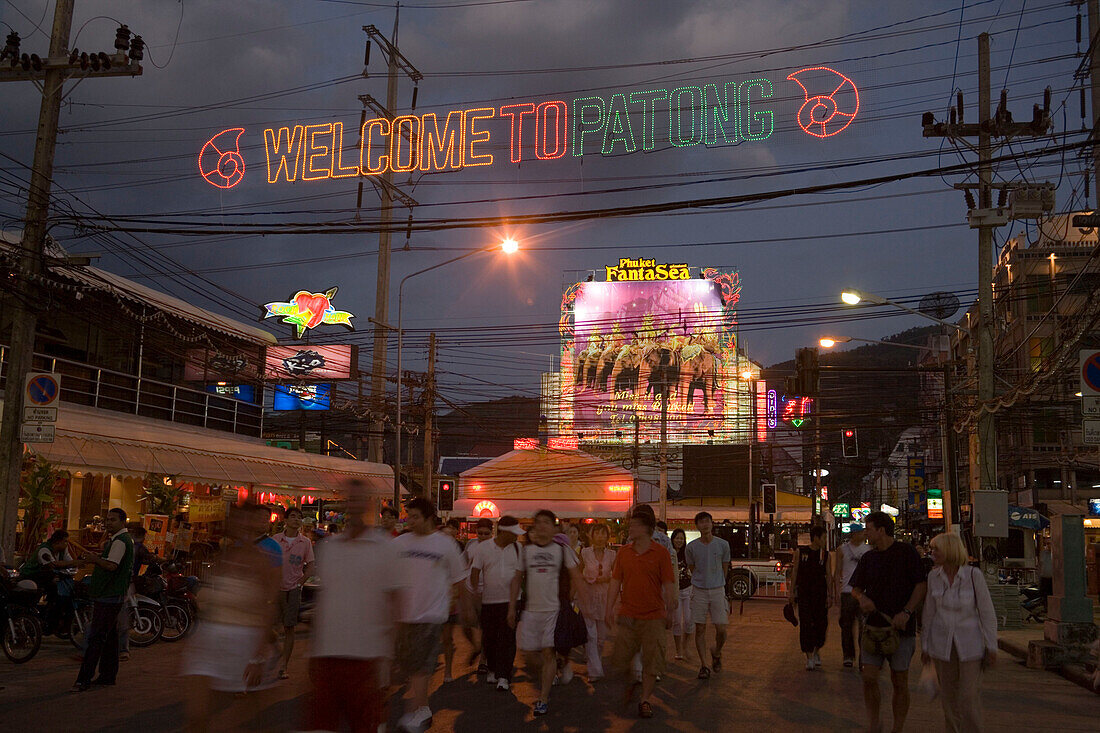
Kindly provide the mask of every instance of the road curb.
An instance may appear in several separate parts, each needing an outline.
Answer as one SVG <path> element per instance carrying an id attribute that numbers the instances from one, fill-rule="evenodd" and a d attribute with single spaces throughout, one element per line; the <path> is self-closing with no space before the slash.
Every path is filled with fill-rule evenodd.
<path id="1" fill-rule="evenodd" d="M 1092 676 L 1082 664 L 1070 664 L 1064 664 L 1057 668 L 1048 671 L 1054 672 L 1071 682 L 1095 694 L 1100 695 L 1100 690 L 1092 688 Z M 1028 654 L 1027 648 L 1009 639 L 998 637 L 998 644 L 999 648 L 1015 657 L 1026 661 Z"/>

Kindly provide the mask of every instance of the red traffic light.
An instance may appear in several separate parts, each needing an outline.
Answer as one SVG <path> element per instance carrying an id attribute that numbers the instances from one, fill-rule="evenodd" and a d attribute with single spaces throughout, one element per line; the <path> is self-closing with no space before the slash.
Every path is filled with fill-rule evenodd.
<path id="1" fill-rule="evenodd" d="M 845 437 L 851 437 L 854 435 L 854 431 L 850 429 L 846 429 L 844 435 L 845 433 Z"/>

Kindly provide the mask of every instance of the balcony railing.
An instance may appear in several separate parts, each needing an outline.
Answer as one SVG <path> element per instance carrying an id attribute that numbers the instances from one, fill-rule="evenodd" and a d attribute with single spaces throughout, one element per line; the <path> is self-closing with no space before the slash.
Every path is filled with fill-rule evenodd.
<path id="1" fill-rule="evenodd" d="M 263 412 L 261 406 L 207 392 L 55 357 L 35 353 L 32 367 L 35 371 L 54 372 L 61 375 L 61 401 L 86 406 L 254 437 L 261 437 Z M 0 345 L 0 382 L 6 384 L 8 347 Z"/>

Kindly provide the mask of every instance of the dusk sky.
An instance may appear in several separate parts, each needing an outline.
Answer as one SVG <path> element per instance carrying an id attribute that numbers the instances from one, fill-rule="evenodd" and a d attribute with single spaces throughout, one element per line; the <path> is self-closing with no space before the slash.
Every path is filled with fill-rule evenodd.
<path id="1" fill-rule="evenodd" d="M 944 119 L 957 87 L 964 92 L 967 122 L 977 120 L 977 34 L 991 33 L 994 100 L 1004 86 L 1016 120 L 1027 120 L 1051 83 L 1056 140 L 1014 142 L 1001 155 L 1083 139 L 1073 72 L 1077 65 L 1073 6 L 1049 0 L 982 0 L 959 2 L 553 0 L 465 3 L 424 0 L 401 8 L 397 45 L 422 75 L 415 114 L 490 107 L 492 165 L 395 177 L 417 202 L 413 222 L 581 210 L 758 193 L 893 175 L 974 160 L 938 138 L 921 137 L 921 114 L 929 109 Z M 848 284 L 897 299 L 950 290 L 968 304 L 977 288 L 977 232 L 967 229 L 958 173 L 755 203 L 562 223 L 414 232 L 394 234 L 390 323 L 396 322 L 396 287 L 402 276 L 510 235 L 521 243 L 518 255 L 480 254 L 409 281 L 405 291 L 406 368 L 423 368 L 427 330 L 439 331 L 442 371 L 478 377 L 443 393 L 455 401 L 538 391 L 538 373 L 549 369 L 558 350 L 557 323 L 563 283 L 628 257 L 740 270 L 741 342 L 750 357 L 766 365 L 792 358 L 795 350 L 827 334 L 879 338 L 922 323 L 910 314 L 806 325 L 809 316 L 843 317 L 843 310 L 806 313 L 808 305 L 834 305 Z M 385 59 L 375 43 L 366 79 L 361 74 L 367 23 L 391 35 L 395 13 L 391 4 L 344 0 L 122 0 L 76 4 L 73 47 L 111 51 L 117 19 L 148 43 L 143 76 L 69 82 L 57 151 L 55 199 L 80 212 L 133 217 L 172 214 L 190 231 L 229 223 L 354 222 L 357 178 L 267 183 L 263 129 L 342 121 L 348 146 L 357 138 L 361 93 L 385 100 Z M 99 266 L 244 321 L 257 322 L 261 303 L 339 286 L 334 305 L 356 315 L 357 332 L 327 326 L 314 341 L 360 343 L 369 354 L 378 235 L 374 233 L 180 236 L 162 233 L 89 234 L 64 221 L 52 231 L 70 252 L 100 252 Z M 621 141 L 602 156 L 598 134 L 586 139 L 583 155 L 537 160 L 533 138 L 527 138 L 521 164 L 511 163 L 503 105 L 564 100 L 573 114 L 578 98 L 716 85 L 756 79 L 773 82 L 774 133 L 768 139 L 678 147 L 669 143 L 669 112 L 656 112 L 653 150 L 644 150 L 641 105 L 630 106 L 635 152 Z M 12 188 L 32 159 L 39 95 L 33 85 L 8 83 L 2 97 L 0 225 L 19 229 L 26 193 Z M 849 77 L 859 89 L 859 113 L 848 129 L 821 139 L 805 134 L 796 121 L 803 94 L 788 74 L 825 65 Z M 1060 212 L 1085 206 L 1080 160 L 1071 152 L 999 167 L 998 178 L 1056 182 Z M 198 151 L 218 131 L 241 126 L 245 178 L 231 190 L 212 187 L 198 174 Z M 0 19 L 21 33 L 24 51 L 44 54 L 53 5 L 45 0 L 0 2 Z M 376 221 L 379 196 L 365 184 L 360 221 Z M 401 77 L 398 114 L 408 114 L 413 84 Z M 997 243 L 1025 232 L 1022 224 L 997 230 Z M 394 221 L 405 222 L 409 211 L 398 205 Z M 292 333 L 268 322 L 281 339 Z"/>

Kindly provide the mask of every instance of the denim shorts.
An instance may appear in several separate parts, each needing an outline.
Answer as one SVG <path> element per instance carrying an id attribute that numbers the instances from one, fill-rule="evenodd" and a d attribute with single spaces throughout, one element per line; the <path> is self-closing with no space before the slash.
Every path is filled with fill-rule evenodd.
<path id="1" fill-rule="evenodd" d="M 893 654 L 888 656 L 872 654 L 865 650 L 861 650 L 860 659 L 862 664 L 882 668 L 888 660 L 891 671 L 903 672 L 908 670 L 916 649 L 916 636 L 900 635 L 897 649 Z"/>

